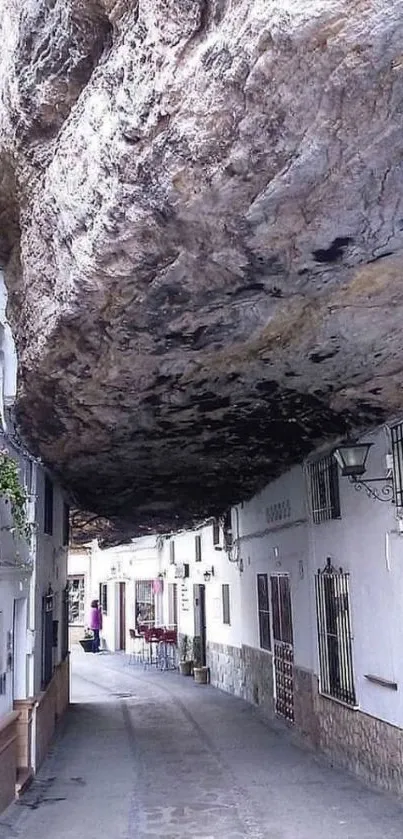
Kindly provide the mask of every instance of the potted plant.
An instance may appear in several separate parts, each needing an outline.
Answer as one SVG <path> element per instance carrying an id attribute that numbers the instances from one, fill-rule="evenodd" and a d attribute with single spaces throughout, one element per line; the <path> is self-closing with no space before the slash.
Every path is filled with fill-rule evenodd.
<path id="1" fill-rule="evenodd" d="M 192 672 L 192 668 L 193 662 L 188 658 L 190 647 L 189 639 L 187 635 L 183 635 L 181 639 L 180 650 L 180 657 L 179 668 L 181 675 L 190 676 Z"/>
<path id="2" fill-rule="evenodd" d="M 200 636 L 195 636 L 193 640 L 193 673 L 195 682 L 199 684 L 207 684 L 208 678 L 208 667 L 202 664 L 202 645 Z"/>
<path id="3" fill-rule="evenodd" d="M 90 629 L 86 628 L 84 631 L 84 638 L 79 640 L 79 642 L 82 647 L 84 651 L 88 653 L 93 652 L 93 634 Z"/>

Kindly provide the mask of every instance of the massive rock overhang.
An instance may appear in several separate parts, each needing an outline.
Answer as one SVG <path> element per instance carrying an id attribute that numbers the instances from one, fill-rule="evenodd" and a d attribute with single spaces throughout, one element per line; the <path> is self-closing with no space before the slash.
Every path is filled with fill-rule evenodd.
<path id="1" fill-rule="evenodd" d="M 253 493 L 323 441 L 374 424 L 401 410 L 403 270 L 402 145 L 403 64 L 401 3 L 278 0 L 230 3 L 223 0 L 117 0 L 2 1 L 0 31 L 5 47 L 0 58 L 0 255 L 10 293 L 10 314 L 20 358 L 19 423 L 27 441 L 61 477 L 77 505 L 119 523 L 127 534 L 174 528 L 218 512 Z"/>

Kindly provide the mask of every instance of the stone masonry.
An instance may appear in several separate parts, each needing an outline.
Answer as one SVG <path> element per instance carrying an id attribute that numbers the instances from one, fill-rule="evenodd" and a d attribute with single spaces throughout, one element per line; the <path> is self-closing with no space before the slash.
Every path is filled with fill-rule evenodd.
<path id="1" fill-rule="evenodd" d="M 272 718 L 274 713 L 273 696 L 274 698 L 272 657 L 269 652 L 243 645 L 239 648 L 227 645 L 208 642 L 207 647 L 207 663 L 210 669 L 210 678 L 213 685 L 258 706 L 266 717 Z"/>
<path id="2" fill-rule="evenodd" d="M 336 764 L 349 770 L 371 784 L 399 794 L 403 793 L 403 731 L 387 723 L 319 694 L 318 680 L 313 672 L 294 665 L 294 690 L 295 734 L 304 745 L 321 751 Z M 211 684 L 259 707 L 265 717 L 272 719 L 275 715 L 272 657 L 270 653 L 243 645 L 239 648 L 210 642 L 207 646 L 207 662 L 210 669 Z"/>

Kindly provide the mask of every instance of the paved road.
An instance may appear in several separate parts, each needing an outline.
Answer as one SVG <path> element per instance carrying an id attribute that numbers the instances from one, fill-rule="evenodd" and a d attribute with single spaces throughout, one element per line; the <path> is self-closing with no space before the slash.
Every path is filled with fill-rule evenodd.
<path id="1" fill-rule="evenodd" d="M 61 733 L 39 775 L 21 801 L 0 817 L 0 839 L 166 839 L 403 839 L 403 804 L 390 796 L 372 792 L 346 773 L 337 771 L 292 744 L 286 737 L 262 723 L 253 707 L 209 687 L 197 686 L 190 680 L 171 673 L 144 672 L 141 668 L 126 665 L 124 657 L 105 654 L 94 656 L 78 652 L 73 655 L 73 703 Z"/>

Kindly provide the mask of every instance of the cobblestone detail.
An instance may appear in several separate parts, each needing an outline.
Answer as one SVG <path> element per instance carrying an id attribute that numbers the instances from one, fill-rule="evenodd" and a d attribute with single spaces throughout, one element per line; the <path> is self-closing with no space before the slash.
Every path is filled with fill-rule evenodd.
<path id="1" fill-rule="evenodd" d="M 273 675 L 272 658 L 271 653 L 244 645 L 240 648 L 216 643 L 208 642 L 207 647 L 207 663 L 210 669 L 210 684 L 260 707 L 266 716 L 273 717 L 274 712 L 273 695 Z"/>

